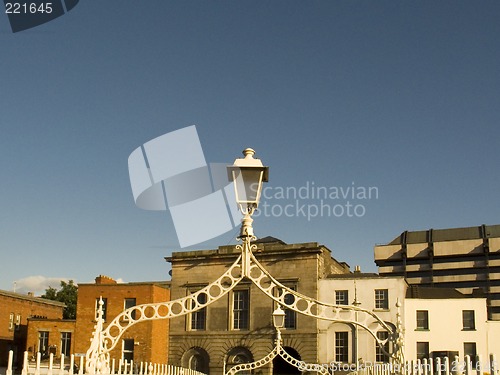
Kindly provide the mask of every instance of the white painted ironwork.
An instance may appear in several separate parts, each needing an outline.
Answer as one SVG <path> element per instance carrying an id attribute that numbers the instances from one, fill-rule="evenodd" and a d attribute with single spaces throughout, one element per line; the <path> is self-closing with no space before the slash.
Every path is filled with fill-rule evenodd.
<path id="1" fill-rule="evenodd" d="M 338 305 L 322 302 L 310 297 L 303 295 L 279 282 L 260 264 L 251 251 L 257 247 L 253 244 L 247 244 L 250 249 L 250 264 L 247 277 L 263 292 L 269 297 L 277 302 L 282 306 L 304 315 L 320 319 L 359 326 L 369 332 L 380 346 L 381 350 L 398 362 L 404 359 L 402 355 L 402 335 L 396 330 L 378 317 L 374 312 L 355 305 Z M 389 338 L 382 340 L 377 337 L 376 333 L 381 327 L 389 333 Z M 385 349 L 385 344 L 389 341 L 393 343 L 394 349 L 392 353 L 388 353 Z M 374 323 L 377 325 L 373 329 L 368 327 Z M 293 299 L 286 299 L 292 294 Z"/>
<path id="2" fill-rule="evenodd" d="M 114 318 L 107 327 L 103 330 L 102 307 L 102 301 L 99 302 L 98 317 L 90 347 L 86 354 L 87 362 L 86 371 L 93 374 L 109 374 L 109 353 L 117 344 L 123 333 L 130 327 L 140 322 L 145 321 L 171 318 L 185 315 L 201 309 L 221 298 L 231 290 L 242 280 L 243 276 L 241 269 L 241 255 L 233 264 L 221 277 L 202 289 L 185 297 L 167 302 L 145 304 L 134 306 L 125 310 Z"/>
<path id="3" fill-rule="evenodd" d="M 69 364 L 66 357 L 62 353 L 59 360 L 55 360 L 54 354 L 50 353 L 48 363 L 42 361 L 40 353 L 35 354 L 36 359 L 36 363 L 30 363 L 29 358 L 29 354 L 26 350 L 24 353 L 22 368 L 20 374 L 27 375 L 83 375 L 84 363 L 84 357 L 80 357 L 80 361 L 74 354 L 69 357 Z M 110 374 L 123 375 L 182 375 L 206 375 L 196 370 L 165 364 L 156 364 L 144 362 L 136 363 L 124 361 L 120 361 L 120 365 L 115 370 L 114 363 Z M 4 375 L 12 375 L 18 373 L 19 369 L 14 371 L 13 351 L 9 351 L 6 371 Z"/>
<path id="4" fill-rule="evenodd" d="M 282 345 L 281 332 L 276 326 L 277 336 L 275 342 L 275 346 L 271 352 L 263 358 L 254 362 L 237 364 L 229 369 L 224 375 L 233 375 L 241 371 L 250 371 L 262 367 L 271 362 L 274 358 L 278 356 L 301 371 L 310 371 L 320 373 L 324 375 L 329 375 L 328 369 L 317 364 L 310 364 L 295 358 L 286 352 Z"/>
<path id="5" fill-rule="evenodd" d="M 120 314 L 103 330 L 102 301 L 99 305 L 98 318 L 91 344 L 86 356 L 87 360 L 87 372 L 94 374 L 109 374 L 109 353 L 116 345 L 122 334 L 130 327 L 142 321 L 165 319 L 182 316 L 194 312 L 207 306 L 222 297 L 234 288 L 243 278 L 247 278 L 269 297 L 283 306 L 304 315 L 320 319 L 349 324 L 362 328 L 369 332 L 380 346 L 382 351 L 389 355 L 394 363 L 404 363 L 403 346 L 403 330 L 398 305 L 398 321 L 395 329 L 383 321 L 373 312 L 353 305 L 339 305 L 329 304 L 301 294 L 281 284 L 258 262 L 252 251 L 258 247 L 252 243 L 256 238 L 253 232 L 251 215 L 259 202 L 253 202 L 244 207 L 240 204 L 243 216 L 239 239 L 243 242 L 235 248 L 241 251 L 241 255 L 221 277 L 202 289 L 186 297 L 166 302 L 138 305 L 125 310 Z M 383 340 L 379 339 L 376 334 L 377 329 L 370 329 L 368 325 L 373 323 L 389 332 L 388 338 Z M 259 184 L 267 180 L 267 169 L 259 165 L 244 167 L 262 169 L 265 177 L 259 176 Z M 283 354 L 283 359 L 292 364 L 298 361 L 284 352 L 277 352 Z M 246 149 L 244 154 L 253 160 L 254 150 Z M 391 342 L 390 353 L 385 350 L 386 342 Z M 287 303 L 286 298 L 289 294 L 294 297 L 292 302 Z"/>

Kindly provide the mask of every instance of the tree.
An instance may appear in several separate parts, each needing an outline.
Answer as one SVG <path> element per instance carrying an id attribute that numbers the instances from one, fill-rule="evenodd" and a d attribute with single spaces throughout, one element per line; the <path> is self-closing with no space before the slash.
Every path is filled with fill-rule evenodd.
<path id="1" fill-rule="evenodd" d="M 61 280 L 60 285 L 61 288 L 58 290 L 49 286 L 50 287 L 45 290 L 45 294 L 41 296 L 43 298 L 57 301 L 65 303 L 67 305 L 63 311 L 63 319 L 76 319 L 76 309 L 78 289 L 77 285 L 74 284 L 73 280 L 69 280 L 69 283 Z"/>

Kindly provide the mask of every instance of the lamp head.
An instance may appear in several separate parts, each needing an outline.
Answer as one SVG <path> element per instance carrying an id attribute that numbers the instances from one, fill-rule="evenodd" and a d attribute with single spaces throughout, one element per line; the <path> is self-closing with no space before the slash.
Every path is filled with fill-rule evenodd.
<path id="1" fill-rule="evenodd" d="M 278 306 L 274 311 L 272 315 L 273 315 L 273 323 L 274 327 L 279 329 L 284 327 L 285 315 L 285 313 L 279 304 Z"/>
<path id="2" fill-rule="evenodd" d="M 234 182 L 236 200 L 240 210 L 244 214 L 251 215 L 258 206 L 262 190 L 263 182 L 268 182 L 268 167 L 263 166 L 261 160 L 254 158 L 255 152 L 252 148 L 246 148 L 243 152 L 244 158 L 240 158 L 236 159 L 233 165 L 227 167 L 228 171 L 228 178 L 230 182 Z"/>

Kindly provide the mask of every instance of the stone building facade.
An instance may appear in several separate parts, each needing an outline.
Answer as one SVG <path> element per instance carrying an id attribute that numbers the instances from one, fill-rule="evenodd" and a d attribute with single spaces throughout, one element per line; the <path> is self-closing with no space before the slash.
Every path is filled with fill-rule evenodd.
<path id="1" fill-rule="evenodd" d="M 95 280 L 95 284 L 78 284 L 78 292 L 77 315 L 75 331 L 75 345 L 74 354 L 84 355 L 89 347 L 96 320 L 97 306 L 99 299 L 103 298 L 105 321 L 104 327 L 125 309 L 136 305 L 169 301 L 170 297 L 170 282 L 140 282 L 118 283 L 112 278 L 100 275 Z M 126 330 L 116 346 L 110 353 L 110 358 L 117 363 L 121 359 L 133 360 L 135 362 L 142 362 L 167 363 L 169 320 L 153 320 L 138 323 Z"/>
<path id="2" fill-rule="evenodd" d="M 200 311 L 184 316 L 171 319 L 169 360 L 171 364 L 195 369 L 211 374 L 220 373 L 237 363 L 254 361 L 265 357 L 273 348 L 275 331 L 272 324 L 272 313 L 276 307 L 275 303 L 250 282 L 243 280 L 229 293 Z M 267 238 L 255 243 L 258 248 L 254 253 L 263 266 L 283 284 L 307 296 L 318 298 L 318 282 L 328 275 L 349 273 L 349 266 L 332 258 L 330 250 L 324 246 L 314 242 L 289 245 L 273 238 Z M 234 246 L 222 246 L 214 250 L 175 252 L 165 260 L 172 264 L 172 300 L 184 297 L 206 286 L 220 277 L 237 258 L 240 253 Z M 284 329 L 282 330 L 283 344 L 288 353 L 307 362 L 318 363 L 318 320 L 288 310 Z M 285 365 L 276 359 L 272 365 L 259 369 L 259 373 L 268 374 L 272 373 L 273 369 Z"/>
<path id="3" fill-rule="evenodd" d="M 379 269 L 379 274 L 386 276 L 404 276 L 410 285 L 455 288 L 465 294 L 472 294 L 478 297 L 486 296 L 488 305 L 488 320 L 500 320 L 500 225 L 482 226 L 473 227 L 418 231 L 405 231 L 388 244 L 375 246 L 374 250 L 376 263 Z"/>
<path id="4" fill-rule="evenodd" d="M 15 362 L 23 357 L 19 353 L 27 350 L 27 336 L 28 318 L 35 317 L 41 317 L 49 319 L 53 319 L 62 318 L 63 312 L 65 305 L 59 302 L 35 297 L 31 294 L 27 295 L 0 290 L 0 367 L 6 364 L 9 349 L 14 351 Z"/>

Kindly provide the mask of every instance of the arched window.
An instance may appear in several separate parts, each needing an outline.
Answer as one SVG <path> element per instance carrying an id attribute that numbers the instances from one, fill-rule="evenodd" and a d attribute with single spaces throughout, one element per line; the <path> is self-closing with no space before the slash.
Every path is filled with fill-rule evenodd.
<path id="1" fill-rule="evenodd" d="M 208 374 L 209 372 L 209 356 L 207 352 L 203 348 L 197 347 L 193 347 L 186 351 L 183 356 L 182 359 L 183 366 L 203 373 Z"/>
<path id="2" fill-rule="evenodd" d="M 228 352 L 226 362 L 226 371 L 236 365 L 244 363 L 248 363 L 253 362 L 253 357 L 251 353 L 247 348 L 243 347 L 235 347 Z M 251 371 L 240 371 L 237 375 L 246 375 L 251 373 Z"/>

